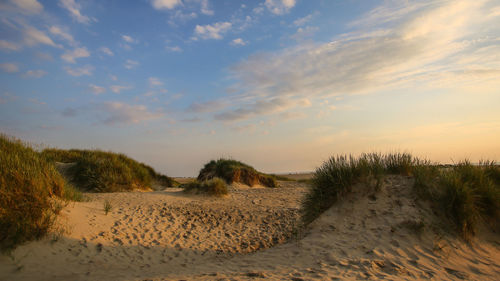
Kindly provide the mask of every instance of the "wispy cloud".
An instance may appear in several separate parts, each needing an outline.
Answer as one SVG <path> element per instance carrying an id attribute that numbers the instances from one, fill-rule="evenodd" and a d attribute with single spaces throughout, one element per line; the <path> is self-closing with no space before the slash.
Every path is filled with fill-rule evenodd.
<path id="1" fill-rule="evenodd" d="M 68 51 L 62 55 L 61 54 L 61 58 L 65 61 L 69 63 L 76 63 L 75 59 L 88 57 L 90 56 L 90 52 L 84 47 L 80 48 L 77 48 L 72 51 Z"/>
<path id="2" fill-rule="evenodd" d="M 65 8 L 76 21 L 83 24 L 89 24 L 92 22 L 98 21 L 96 19 L 86 16 L 81 13 L 81 5 L 74 0 L 60 0 L 59 3 L 61 7 Z"/>
<path id="3" fill-rule="evenodd" d="M 5 51 L 17 51 L 21 49 L 21 48 L 22 47 L 17 44 L 4 40 L 0 40 L 0 49 L 1 49 Z"/>
<path id="4" fill-rule="evenodd" d="M 107 47 L 103 47 L 99 48 L 99 50 L 100 52 L 109 56 L 113 56 L 115 54 Z"/>
<path id="5" fill-rule="evenodd" d="M 18 98 L 17 97 L 7 92 L 4 92 L 4 93 L 0 95 L 0 104 L 5 104 L 9 102 L 14 101 Z"/>
<path id="6" fill-rule="evenodd" d="M 10 73 L 14 73 L 19 72 L 19 67 L 17 63 L 2 63 L 0 64 L 0 68 L 3 72 Z"/>
<path id="7" fill-rule="evenodd" d="M 130 43 L 137 43 L 138 41 L 139 40 L 135 39 L 128 35 L 122 35 L 121 37 L 125 42 Z"/>
<path id="8" fill-rule="evenodd" d="M 230 44 L 233 46 L 243 46 L 247 44 L 244 40 L 240 38 L 235 38 L 237 39 L 232 40 Z"/>
<path id="9" fill-rule="evenodd" d="M 211 25 L 196 25 L 195 30 L 194 29 L 195 37 L 193 38 L 210 39 L 222 39 L 224 34 L 231 29 L 232 25 L 230 22 L 218 22 Z"/>
<path id="10" fill-rule="evenodd" d="M 160 118 L 165 114 L 158 112 L 153 112 L 149 111 L 147 107 L 143 105 L 131 105 L 121 102 L 106 102 L 100 105 L 96 105 L 96 109 L 100 110 L 105 115 L 101 122 L 107 125 L 134 124 L 140 123 L 146 121 Z"/>
<path id="11" fill-rule="evenodd" d="M 165 49 L 172 52 L 182 52 L 182 48 L 181 48 L 178 46 L 165 46 Z"/>
<path id="12" fill-rule="evenodd" d="M 28 70 L 24 75 L 25 77 L 32 78 L 40 78 L 48 74 L 47 73 L 47 72 L 43 70 Z"/>
<path id="13" fill-rule="evenodd" d="M 374 92 L 383 89 L 412 86 L 420 87 L 433 84 L 437 81 L 449 81 L 455 77 L 454 81 L 460 83 L 464 82 L 479 81 L 479 76 L 492 78 L 493 73 L 500 68 L 498 57 L 500 48 L 493 29 L 489 28 L 497 21 L 499 17 L 487 18 L 482 16 L 488 8 L 483 5 L 485 1 L 436 1 L 431 5 L 422 6 L 417 3 L 411 8 L 401 7 L 402 11 L 394 11 L 398 15 L 390 27 L 378 23 L 379 16 L 373 16 L 373 22 L 363 22 L 363 27 L 350 33 L 342 35 L 330 42 L 322 43 L 305 43 L 273 53 L 263 53 L 252 56 L 232 68 L 232 73 L 238 82 L 237 87 L 243 90 L 246 97 L 260 99 L 264 96 L 271 97 L 317 97 L 359 93 L 365 91 Z M 218 116 L 218 118 L 235 119 L 249 115 L 244 109 L 227 115 Z M 458 73 L 470 75 L 467 80 L 459 79 Z M 476 43 L 473 38 L 482 38 L 481 43 Z M 467 70 L 477 70 L 472 73 Z"/>
<path id="14" fill-rule="evenodd" d="M 253 103 L 244 105 L 236 109 L 221 113 L 219 113 L 214 116 L 216 120 L 233 122 L 231 121 L 238 121 L 243 120 L 259 115 L 265 115 L 277 113 L 282 112 L 287 110 L 298 106 L 307 107 L 311 105 L 310 101 L 306 99 L 290 99 L 279 97 L 281 98 L 264 99 L 258 100 Z"/>
<path id="15" fill-rule="evenodd" d="M 139 105 L 129 104 L 119 101 L 108 101 L 110 102 L 94 103 L 75 108 L 68 107 L 61 112 L 62 116 L 67 117 L 75 117 L 79 115 L 90 115 L 98 120 L 98 124 L 102 124 L 112 126 L 118 126 L 134 124 L 138 124 L 150 120 L 158 119 L 163 117 L 165 113 L 159 112 L 152 112 L 144 105 Z"/>
<path id="16" fill-rule="evenodd" d="M 75 68 L 65 67 L 66 72 L 71 75 L 76 77 L 83 76 L 91 76 L 94 69 L 94 67 L 90 65 L 86 65 L 84 66 L 79 68 Z"/>
<path id="17" fill-rule="evenodd" d="M 51 33 L 56 36 L 57 36 L 62 39 L 69 43 L 72 46 L 76 46 L 77 44 L 73 37 L 68 31 L 67 29 L 57 26 L 51 26 L 49 29 L 50 33 Z"/>
<path id="18" fill-rule="evenodd" d="M 10 2 L 16 6 L 18 8 L 24 13 L 31 14 L 38 14 L 42 12 L 43 10 L 43 6 L 36 0 L 11 0 Z"/>
<path id="19" fill-rule="evenodd" d="M 110 85 L 110 90 L 114 93 L 120 94 L 119 93 L 123 90 L 127 90 L 133 88 L 129 86 L 116 85 L 112 85 L 111 87 Z"/>
<path id="20" fill-rule="evenodd" d="M 163 84 L 163 83 L 159 78 L 155 77 L 150 77 L 149 79 L 148 77 L 149 85 L 152 87 L 158 86 L 162 86 Z"/>
<path id="21" fill-rule="evenodd" d="M 127 59 L 124 65 L 125 68 L 130 69 L 137 67 L 139 64 L 139 62 L 132 60 L 128 59 L 128 61 Z"/>
<path id="22" fill-rule="evenodd" d="M 264 4 L 268 9 L 271 13 L 278 15 L 282 15 L 289 12 L 291 8 L 295 7 L 296 1 L 294 0 L 266 0 Z"/>
<path id="23" fill-rule="evenodd" d="M 90 84 L 89 87 L 93 94 L 98 95 L 102 94 L 106 92 L 106 88 L 101 86 L 93 85 L 95 84 Z"/>
<path id="24" fill-rule="evenodd" d="M 29 98 L 28 101 L 34 104 L 41 105 L 46 105 L 46 102 L 40 101 L 38 99 L 34 98 Z"/>
<path id="25" fill-rule="evenodd" d="M 201 13 L 205 15 L 214 15 L 214 12 L 211 8 L 210 10 L 210 5 L 208 0 L 201 0 L 200 4 L 201 6 Z"/>
<path id="26" fill-rule="evenodd" d="M 310 14 L 306 16 L 301 18 L 296 19 L 293 23 L 294 23 L 294 25 L 298 26 L 302 26 L 309 22 L 310 21 L 311 21 L 314 16 L 314 14 Z"/>
<path id="27" fill-rule="evenodd" d="M 42 31 L 39 30 L 34 27 L 30 26 L 26 26 L 23 32 L 24 42 L 27 46 L 35 46 L 41 44 L 48 45 L 54 47 L 61 47 L 59 46 L 53 42 L 53 40 Z"/>
<path id="28" fill-rule="evenodd" d="M 169 9 L 169 10 L 173 9 L 177 6 L 182 5 L 182 1 L 180 0 L 152 0 L 151 3 L 154 9 L 159 10 Z"/>
<path id="29" fill-rule="evenodd" d="M 186 111 L 188 112 L 201 113 L 214 112 L 222 109 L 228 105 L 228 103 L 223 101 L 209 101 L 205 102 L 195 102 L 190 105 L 187 109 Z"/>

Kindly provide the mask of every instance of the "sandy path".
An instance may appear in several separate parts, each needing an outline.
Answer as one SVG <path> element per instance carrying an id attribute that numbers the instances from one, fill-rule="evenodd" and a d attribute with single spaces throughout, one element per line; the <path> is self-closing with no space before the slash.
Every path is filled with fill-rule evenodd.
<path id="1" fill-rule="evenodd" d="M 500 246 L 498 234 L 478 237 L 472 246 L 448 235 L 438 234 L 439 224 L 428 206 L 416 199 L 411 191 L 411 179 L 390 176 L 381 191 L 375 192 L 360 185 L 358 192 L 350 195 L 329 210 L 310 226 L 302 239 L 290 236 L 297 219 L 300 201 L 306 190 L 306 185 L 294 182 L 282 182 L 282 188 L 237 188 L 224 198 L 214 198 L 184 194 L 176 189 L 158 192 L 136 193 L 91 194 L 91 201 L 73 204 L 64 209 L 61 224 L 68 226 L 68 231 L 56 240 L 51 237 L 19 247 L 13 254 L 13 259 L 3 256 L 0 260 L 0 280 L 250 280 L 262 278 L 273 280 L 344 280 L 369 279 L 500 280 Z M 109 200 L 114 207 L 110 214 L 104 215 L 103 200 Z M 412 222 L 424 221 L 423 232 L 416 231 Z"/>

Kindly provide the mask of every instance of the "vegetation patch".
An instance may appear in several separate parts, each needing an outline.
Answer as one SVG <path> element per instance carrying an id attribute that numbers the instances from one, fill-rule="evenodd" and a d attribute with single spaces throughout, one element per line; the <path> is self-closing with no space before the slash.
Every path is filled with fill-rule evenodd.
<path id="1" fill-rule="evenodd" d="M 175 181 L 171 178 L 158 173 L 151 167 L 130 158 L 123 154 L 108 152 L 97 150 L 79 150 L 73 149 L 69 150 L 55 149 L 46 149 L 41 152 L 44 157 L 55 162 L 76 163 L 67 170 L 72 179 L 78 187 L 86 191 L 93 192 L 109 192 L 128 191 L 138 189 L 146 190 L 151 188 L 154 183 L 158 183 L 164 186 L 171 186 L 175 185 Z"/>
<path id="2" fill-rule="evenodd" d="M 198 181 L 198 180 L 181 185 L 185 192 L 195 193 L 200 194 L 205 194 L 213 196 L 222 196 L 228 194 L 228 189 L 225 181 L 219 178 L 215 177 L 211 179 L 203 181 Z"/>
<path id="3" fill-rule="evenodd" d="M 82 194 L 69 185 L 58 172 L 53 164 L 42 156 L 28 145 L 15 139 L 0 134 L 0 250 L 4 251 L 11 249 L 24 242 L 42 237 L 50 228 L 53 224 L 55 217 L 62 208 L 63 201 L 74 200 L 78 201 L 82 199 Z"/>
<path id="4" fill-rule="evenodd" d="M 369 154 L 363 154 L 359 157 L 347 156 L 336 156 L 331 158 L 315 171 L 309 190 L 302 204 L 302 220 L 305 225 L 310 223 L 352 189 L 355 183 L 362 181 L 373 182 L 376 188 L 380 188 L 385 174 L 397 174 L 414 177 L 414 190 L 421 198 L 431 201 L 442 218 L 451 222 L 463 238 L 467 239 L 474 235 L 479 221 L 483 221 L 495 228 L 500 216 L 500 167 L 493 162 L 487 161 L 474 165 L 468 161 L 464 161 L 452 166 L 445 166 L 434 164 L 428 161 L 416 158 L 407 153 L 383 154 L 373 153 Z"/>
<path id="5" fill-rule="evenodd" d="M 251 186 L 258 184 L 268 187 L 277 187 L 276 179 L 272 176 L 259 172 L 252 167 L 239 161 L 226 159 L 221 159 L 217 160 L 213 160 L 208 163 L 201 169 L 197 179 L 200 181 L 205 181 L 217 177 L 223 179 L 229 184 L 235 182 L 239 182 Z"/>

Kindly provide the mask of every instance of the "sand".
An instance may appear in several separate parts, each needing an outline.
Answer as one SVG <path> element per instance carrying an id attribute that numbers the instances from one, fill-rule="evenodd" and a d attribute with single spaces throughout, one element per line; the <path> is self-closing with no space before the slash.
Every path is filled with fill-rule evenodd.
<path id="1" fill-rule="evenodd" d="M 498 235 L 484 231 L 470 244 L 440 231 L 439 221 L 425 203 L 417 200 L 411 190 L 411 179 L 390 175 L 380 191 L 376 192 L 363 185 L 356 186 L 357 191 L 335 205 L 303 231 L 295 231 L 299 216 L 300 201 L 307 190 L 306 184 L 295 182 L 280 182 L 280 188 L 250 188 L 235 184 L 228 196 L 218 198 L 187 194 L 178 189 L 168 189 L 163 191 L 102 194 L 89 194 L 90 202 L 71 203 L 63 210 L 56 230 L 45 238 L 19 247 L 9 255 L 0 256 L 0 280 L 252 280 L 257 279 L 280 280 L 334 280 L 379 279 L 396 280 L 409 279 L 460 280 L 500 280 L 500 242 Z M 106 215 L 102 207 L 107 199 L 114 208 Z M 416 226 L 421 220 L 425 226 L 421 232 Z"/>

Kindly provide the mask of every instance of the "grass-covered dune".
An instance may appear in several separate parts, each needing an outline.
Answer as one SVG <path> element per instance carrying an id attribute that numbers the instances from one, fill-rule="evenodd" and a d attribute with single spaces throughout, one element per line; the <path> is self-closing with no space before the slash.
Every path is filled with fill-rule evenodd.
<path id="1" fill-rule="evenodd" d="M 68 173 L 76 185 L 83 190 L 91 192 L 107 192 L 128 191 L 136 189 L 146 190 L 151 188 L 154 183 L 158 183 L 165 186 L 172 186 L 176 183 L 172 178 L 159 174 L 151 167 L 130 158 L 123 154 L 119 154 L 111 152 L 106 152 L 98 150 L 79 150 L 75 149 L 67 150 L 50 148 L 42 151 L 41 155 L 47 159 L 54 162 L 71 163 L 75 164 L 68 169 Z"/>
<path id="2" fill-rule="evenodd" d="M 198 181 L 205 181 L 216 177 L 225 180 L 229 184 L 236 182 L 242 183 L 251 186 L 258 184 L 268 187 L 278 187 L 274 177 L 257 171 L 252 167 L 239 161 L 221 158 L 217 160 L 213 160 L 204 165 L 204 166 L 200 171 L 198 177 L 197 176 Z"/>
<path id="3" fill-rule="evenodd" d="M 47 160 L 28 145 L 18 140 L 0 134 L 0 250 L 8 250 L 21 243 L 42 237 L 51 227 L 57 214 L 61 210 L 63 201 L 54 199 L 59 198 L 65 200 L 80 200 L 82 195 L 66 182 L 56 169 L 53 163 Z"/>
<path id="4" fill-rule="evenodd" d="M 332 157 L 316 170 L 311 181 L 311 187 L 302 204 L 302 218 L 304 223 L 308 224 L 348 193 L 356 183 L 361 181 L 374 183 L 376 189 L 380 187 L 383 182 L 384 176 L 388 174 L 398 174 L 412 177 L 414 181 L 414 190 L 421 199 L 430 201 L 440 217 L 448 221 L 466 240 L 475 234 L 479 221 L 496 228 L 500 214 L 500 167 L 492 162 L 484 161 L 475 166 L 468 161 L 462 161 L 455 165 L 444 168 L 440 165 L 416 158 L 407 153 L 382 154 L 372 153 L 357 157 L 341 155 Z"/>

